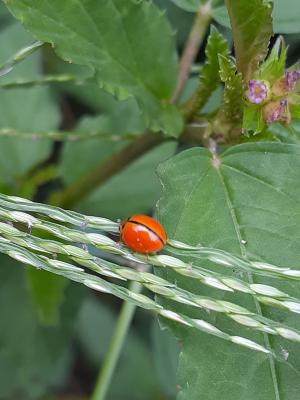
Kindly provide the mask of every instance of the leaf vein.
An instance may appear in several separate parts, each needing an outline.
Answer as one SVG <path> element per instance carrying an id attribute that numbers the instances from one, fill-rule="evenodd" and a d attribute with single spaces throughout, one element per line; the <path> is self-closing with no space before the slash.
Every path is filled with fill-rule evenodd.
<path id="1" fill-rule="evenodd" d="M 232 220 L 233 225 L 237 236 L 241 254 L 243 258 L 247 258 L 247 255 L 245 247 L 242 243 L 242 238 L 239 224 L 237 214 L 236 214 L 232 200 L 230 196 L 230 191 L 225 179 L 221 172 L 221 168 L 217 169 L 217 173 L 220 179 L 224 192 L 225 200 L 227 205 L 229 209 Z M 271 374 L 273 383 L 273 387 L 276 400 L 280 400 L 279 387 L 277 377 L 275 364 L 272 353 L 272 348 L 270 343 L 269 336 L 265 333 L 263 333 L 264 342 L 266 347 L 270 352 L 269 356 L 268 356 Z M 260 305 L 256 299 L 254 299 L 255 304 L 257 312 L 259 315 L 263 316 L 262 310 Z M 247 273 L 248 279 L 250 283 L 254 283 L 254 279 L 251 273 Z"/>

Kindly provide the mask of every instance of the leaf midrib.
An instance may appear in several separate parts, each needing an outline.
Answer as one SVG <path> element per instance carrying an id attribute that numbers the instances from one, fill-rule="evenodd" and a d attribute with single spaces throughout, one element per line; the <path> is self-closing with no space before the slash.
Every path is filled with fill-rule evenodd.
<path id="1" fill-rule="evenodd" d="M 240 227 L 237 216 L 234 209 L 233 203 L 230 196 L 230 191 L 227 185 L 224 177 L 221 172 L 221 166 L 215 169 L 219 178 L 224 191 L 225 200 L 229 210 L 232 221 L 233 226 L 238 240 L 238 244 L 240 249 L 241 255 L 243 258 L 247 259 L 247 253 L 246 255 L 245 245 L 242 244 L 242 238 L 241 234 Z M 268 356 L 270 367 L 274 390 L 275 400 L 280 400 L 279 388 L 277 376 L 275 363 L 272 354 L 273 353 L 268 334 L 266 333 L 262 333 L 265 345 L 265 346 L 270 352 Z M 262 310 L 260 305 L 258 301 L 254 299 L 255 306 L 258 314 L 263 316 Z M 253 275 L 251 273 L 247 273 L 249 283 L 254 283 Z"/>

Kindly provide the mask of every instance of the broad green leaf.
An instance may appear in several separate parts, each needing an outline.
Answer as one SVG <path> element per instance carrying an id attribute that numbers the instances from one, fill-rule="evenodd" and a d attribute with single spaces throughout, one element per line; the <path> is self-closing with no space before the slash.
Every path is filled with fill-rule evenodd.
<path id="1" fill-rule="evenodd" d="M 250 79 L 257 68 L 259 63 L 264 59 L 267 54 L 269 41 L 272 34 L 272 19 L 271 15 L 272 11 L 272 2 L 261 0 L 225 0 L 229 15 L 233 34 L 235 54 L 238 70 L 242 73 L 244 80 Z"/>
<path id="2" fill-rule="evenodd" d="M 82 86 L 66 85 L 68 86 L 63 88 L 70 94 L 83 104 L 89 107 L 97 113 L 102 113 L 105 117 L 100 125 L 98 129 L 106 129 L 106 133 L 112 133 L 116 134 L 127 133 L 142 133 L 147 129 L 142 115 L 136 102 L 132 97 L 123 101 L 117 101 L 114 97 L 98 87 L 98 85 L 94 83 L 90 83 Z M 105 126 L 103 126 L 105 120 L 107 121 Z M 107 130 L 109 127 L 110 131 Z"/>
<path id="3" fill-rule="evenodd" d="M 199 95 L 198 100 L 198 108 L 201 109 L 207 102 L 211 95 L 218 87 L 220 83 L 219 70 L 220 68 L 218 55 L 226 56 L 229 52 L 227 41 L 223 37 L 213 26 L 211 32 L 208 39 L 205 51 L 206 56 L 206 60 L 201 71 L 200 80 L 200 84 L 198 90 Z"/>
<path id="4" fill-rule="evenodd" d="M 171 334 L 168 330 L 164 329 L 164 330 L 160 327 L 158 321 L 154 319 L 152 326 L 152 340 L 154 365 L 156 373 L 163 388 L 168 398 L 172 398 L 176 395 L 177 391 L 176 386 L 176 377 L 178 360 L 179 352 L 179 345 L 177 341 Z"/>
<path id="5" fill-rule="evenodd" d="M 51 43 L 60 57 L 66 61 L 89 67 L 95 72 L 95 76 L 99 86 L 120 99 L 125 99 L 132 96 L 136 99 L 144 116 L 147 126 L 156 131 L 162 130 L 172 135 L 178 135 L 182 128 L 182 117 L 175 106 L 168 104 L 168 99 L 172 96 L 176 81 L 177 62 L 173 35 L 165 17 L 153 3 L 143 1 L 139 2 L 118 0 L 99 1 L 95 0 L 69 0 L 67 5 L 59 0 L 8 0 L 4 1 L 13 14 L 24 23 L 25 27 L 39 40 Z"/>
<path id="6" fill-rule="evenodd" d="M 105 215 L 110 218 L 116 219 L 121 218 L 126 218 L 136 212 L 143 213 L 150 213 L 161 193 L 161 189 L 155 171 L 158 164 L 173 155 L 176 147 L 176 143 L 166 143 L 154 149 L 136 161 L 122 172 L 112 178 L 106 183 L 97 189 L 80 204 L 79 208 L 85 212 L 97 215 Z"/>
<path id="7" fill-rule="evenodd" d="M 172 28 L 176 31 L 176 35 L 177 49 L 178 47 L 182 48 L 186 41 L 190 31 L 193 22 L 194 16 L 192 13 L 187 12 L 182 8 L 178 7 L 173 1 L 167 0 L 154 0 L 154 2 L 160 9 L 164 10 Z"/>
<path id="8" fill-rule="evenodd" d="M 80 142 L 68 142 L 64 147 L 62 154 L 60 166 L 60 171 L 65 182 L 68 184 L 72 183 L 89 171 L 101 162 L 110 157 L 113 153 L 118 151 L 124 144 L 124 142 L 114 142 L 108 139 L 106 140 L 96 138 Z M 101 116 L 99 117 L 87 117 L 83 118 L 78 126 L 78 131 L 82 132 L 86 131 L 89 132 L 93 131 L 116 134 L 119 134 L 121 128 L 115 118 Z M 130 132 L 130 117 L 127 122 L 123 120 L 123 133 Z"/>
<path id="9" fill-rule="evenodd" d="M 113 219 L 124 218 L 138 211 L 146 213 L 152 209 L 160 194 L 160 186 L 155 171 L 158 164 L 175 153 L 175 143 L 167 143 L 151 151 L 135 162 L 123 171 L 110 179 L 110 180 L 92 193 L 79 204 L 79 208 L 87 213 L 99 215 L 105 215 Z M 66 184 L 71 184 L 95 167 L 121 149 L 127 142 L 114 142 L 110 140 L 91 139 L 83 142 L 67 142 L 62 153 L 60 168 L 60 173 Z M 78 130 L 97 131 L 109 132 L 121 135 L 121 132 L 131 132 L 136 124 L 136 120 L 129 118 L 126 120 L 119 121 L 111 115 L 105 116 L 84 118 L 78 126 Z"/>
<path id="10" fill-rule="evenodd" d="M 51 274 L 47 272 L 34 269 L 29 269 L 26 275 L 28 284 L 30 291 L 33 304 L 38 314 L 38 316 L 41 322 L 46 325 L 57 325 L 59 320 L 59 309 L 64 299 L 65 288 L 68 282 L 67 280 L 57 275 Z"/>
<path id="11" fill-rule="evenodd" d="M 167 143 L 151 151 L 135 162 L 119 174 L 113 177 L 106 183 L 99 188 L 97 188 L 79 204 L 79 208 L 85 212 L 98 215 L 106 215 L 107 217 L 115 219 L 127 217 L 137 211 L 146 213 L 152 209 L 160 194 L 160 186 L 155 171 L 158 164 L 169 157 L 174 154 L 176 145 L 173 143 Z M 66 184 L 71 184 L 95 167 L 121 149 L 127 142 L 115 142 L 108 140 L 91 139 L 91 140 L 80 142 L 68 142 L 63 149 L 60 166 L 60 173 Z M 77 130 L 98 131 L 109 132 L 119 134 L 123 129 L 125 133 L 136 125 L 136 120 L 127 119 L 127 121 L 123 121 L 123 125 L 110 116 L 92 117 L 83 118 Z"/>
<path id="12" fill-rule="evenodd" d="M 23 89 L 1 90 L 0 97 L 0 128 L 15 128 L 24 131 L 33 132 L 37 130 L 49 130 L 57 128 L 59 117 L 58 108 L 51 97 L 49 89 L 45 87 L 37 87 L 39 88 Z M 0 175 L 2 180 L 8 183 L 13 183 L 15 178 L 23 174 L 30 168 L 47 157 L 51 148 L 51 143 L 48 141 L 30 141 L 17 138 L 5 138 L 1 137 L 0 140 L 1 147 L 6 149 L 0 158 Z M 4 62 L 20 49 L 33 41 L 32 37 L 18 24 L 15 23 L 2 32 L 0 36 L 0 63 Z M 2 80 L 10 81 L 16 78 L 33 78 L 40 74 L 40 55 L 34 54 L 30 58 L 19 65 L 9 74 L 5 77 L 0 78 Z"/>
<path id="13" fill-rule="evenodd" d="M 140 400 L 145 400 L 159 398 L 160 390 L 160 386 L 157 378 L 153 370 L 151 359 L 150 349 L 139 334 L 136 329 L 132 327 L 128 333 L 119 362 L 110 387 L 108 398 L 127 400 L 135 399 Z M 88 297 L 83 303 L 77 321 L 77 337 L 82 347 L 92 364 L 99 368 L 106 354 L 117 320 L 118 314 L 114 311 L 112 307 L 106 306 L 101 299 L 98 301 L 92 297 Z"/>
<path id="14" fill-rule="evenodd" d="M 85 80 L 89 79 L 84 85 L 75 85 L 71 83 L 60 85 L 56 88 L 63 94 L 67 93 L 73 97 L 79 102 L 90 109 L 94 112 L 104 114 L 110 122 L 104 129 L 110 128 L 112 133 L 137 132 L 143 133 L 146 129 L 142 114 L 133 96 L 126 100 L 120 101 L 104 90 L 99 88 L 98 84 L 92 80 L 92 74 L 84 67 L 78 65 L 66 63 L 57 57 L 52 51 L 47 57 L 51 57 L 51 74 L 68 74 L 75 75 L 80 80 Z M 99 129 L 104 125 L 101 122 Z"/>
<path id="15" fill-rule="evenodd" d="M 300 147 L 292 144 L 267 143 L 244 144 L 230 148 L 220 155 L 213 155 L 206 149 L 196 148 L 183 152 L 160 166 L 160 175 L 164 188 L 164 195 L 158 206 L 159 217 L 166 228 L 169 237 L 192 244 L 201 243 L 205 246 L 216 247 L 247 258 L 266 261 L 278 265 L 295 268 L 299 265 L 300 249 L 300 205 L 299 201 Z M 182 352 L 180 356 L 178 377 L 181 390 L 178 396 L 178 400 L 213 400 L 217 399 L 270 400 L 295 400 L 299 394 L 300 362 L 300 349 L 298 345 L 273 337 L 268 338 L 240 327 L 216 313 L 197 312 L 190 309 L 185 309 L 191 316 L 203 318 L 231 334 L 250 338 L 273 349 L 277 355 L 287 357 L 287 362 L 278 362 L 268 357 L 221 340 L 174 324 L 170 326 L 182 342 Z M 220 290 L 208 288 L 176 275 L 164 272 L 169 280 L 176 280 L 177 284 L 202 295 L 208 294 L 220 299 L 228 299 L 255 311 L 259 310 L 249 295 L 225 295 Z M 261 313 L 294 327 L 300 327 L 299 318 L 292 317 L 283 312 L 263 306 Z M 299 285 L 276 280 L 276 286 L 295 296 L 299 295 Z M 246 281 L 255 277 L 242 276 L 237 271 L 221 268 L 222 273 L 238 276 Z M 272 283 L 269 279 L 255 278 L 255 282 Z M 206 262 L 204 266 L 208 268 L 216 268 Z"/>
<path id="16" fill-rule="evenodd" d="M 0 318 L 1 322 L 0 339 L 0 397 L 4 399 L 13 398 L 17 392 L 20 399 L 40 399 L 44 394 L 49 394 L 50 388 L 64 386 L 69 372 L 71 358 L 70 347 L 70 340 L 79 302 L 81 298 L 81 289 L 71 284 L 67 293 L 68 302 L 63 304 L 61 323 L 59 327 L 45 327 L 40 325 L 35 311 L 32 306 L 30 295 L 26 286 L 24 267 L 5 256 L 1 256 L 0 281 Z"/>
<path id="17" fill-rule="evenodd" d="M 58 107 L 51 95 L 49 88 L 45 87 L 27 89 L 1 90 L 0 97 L 0 128 L 14 128 L 33 133 L 37 130 L 49 130 L 57 128 L 60 119 Z M 21 182 L 19 178 L 38 163 L 47 158 L 52 148 L 52 142 L 47 140 L 35 141 L 23 140 L 19 138 L 8 138 L 0 137 L 0 145 L 4 150 L 0 158 L 0 178 L 2 182 L 6 182 L 8 186 L 6 191 L 15 190 L 16 184 Z M 57 317 L 59 303 L 60 303 L 63 289 L 57 278 L 50 278 L 51 284 L 47 284 L 48 292 L 38 290 L 45 285 L 44 273 L 30 276 L 33 301 L 41 318 L 46 322 L 54 322 Z M 23 47 L 34 40 L 20 24 L 14 23 L 0 34 L 0 62 L 4 62 Z M 41 59 L 39 54 L 34 54 L 24 61 L 5 77 L 0 78 L 8 82 L 20 78 L 35 78 L 40 75 Z M 26 179 L 26 183 L 33 192 L 37 184 Z"/>

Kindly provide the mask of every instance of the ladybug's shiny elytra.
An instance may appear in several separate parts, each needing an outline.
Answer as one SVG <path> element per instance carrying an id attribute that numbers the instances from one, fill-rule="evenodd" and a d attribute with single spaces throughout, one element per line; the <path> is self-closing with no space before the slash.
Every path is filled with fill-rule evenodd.
<path id="1" fill-rule="evenodd" d="M 129 218 L 121 223 L 120 228 L 120 233 L 121 241 L 127 246 L 131 249 L 136 252 L 143 253 L 154 253 L 159 251 L 165 246 L 167 238 L 165 231 L 160 223 L 154 219 L 148 216 L 144 215 L 134 215 Z"/>

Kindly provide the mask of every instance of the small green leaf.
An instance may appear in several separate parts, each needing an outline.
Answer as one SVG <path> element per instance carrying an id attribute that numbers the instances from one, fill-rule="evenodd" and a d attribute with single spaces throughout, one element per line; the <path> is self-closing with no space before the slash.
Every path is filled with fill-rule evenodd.
<path id="1" fill-rule="evenodd" d="M 242 125 L 243 105 L 243 83 L 241 74 L 237 72 L 236 66 L 232 58 L 219 55 L 220 73 L 220 79 L 225 83 L 223 98 L 223 102 L 217 116 L 217 123 L 219 127 L 219 131 L 232 138 L 235 138 L 239 136 Z"/>
<path id="2" fill-rule="evenodd" d="M 30 268 L 27 272 L 27 280 L 32 299 L 33 304 L 36 309 L 41 322 L 46 325 L 56 325 L 59 320 L 59 309 L 63 301 L 65 289 L 68 282 L 67 280 L 59 276 L 44 271 L 40 271 L 36 269 Z"/>
<path id="3" fill-rule="evenodd" d="M 198 89 L 199 96 L 198 97 L 198 109 L 202 109 L 202 108 L 207 102 L 211 95 L 217 88 L 220 82 L 219 71 L 220 66 L 218 56 L 221 55 L 225 56 L 229 54 L 228 44 L 222 35 L 218 32 L 216 28 L 212 27 L 207 43 L 205 51 L 206 56 L 206 60 L 204 65 L 201 71 L 199 88 Z"/>
<path id="4" fill-rule="evenodd" d="M 254 105 L 250 105 L 246 104 L 244 108 L 243 119 L 242 130 L 243 128 L 243 133 L 247 134 L 248 130 L 249 131 L 254 135 L 262 131 L 262 130 L 266 125 L 263 119 L 262 115 L 262 111 L 261 107 L 258 107 Z"/>
<path id="5" fill-rule="evenodd" d="M 35 37 L 42 41 L 52 43 L 57 53 L 63 60 L 91 68 L 95 73 L 96 79 L 100 87 L 122 100 L 132 96 L 136 99 L 143 114 L 147 126 L 155 131 L 162 130 L 171 135 L 175 136 L 179 134 L 183 125 L 181 115 L 175 106 L 167 103 L 173 93 L 176 84 L 177 64 L 177 57 L 174 44 L 174 36 L 166 19 L 160 11 L 152 2 L 142 1 L 141 2 L 118 0 L 99 1 L 95 0 L 69 0 L 67 6 L 59 0 L 6 0 L 7 7 L 25 26 Z"/>
<path id="6" fill-rule="evenodd" d="M 279 37 L 275 43 L 272 49 L 270 54 L 266 60 L 266 61 L 262 63 L 258 71 L 256 72 L 255 77 L 262 80 L 266 80 L 272 85 L 273 83 L 284 75 L 286 63 L 287 53 L 287 49 L 285 45 L 282 37 Z"/>
<path id="7" fill-rule="evenodd" d="M 229 15 L 233 34 L 235 53 L 238 71 L 242 73 L 244 80 L 249 80 L 258 67 L 259 62 L 263 61 L 267 54 L 270 37 L 272 36 L 272 4 L 270 1 L 258 0 L 225 0 Z"/>

